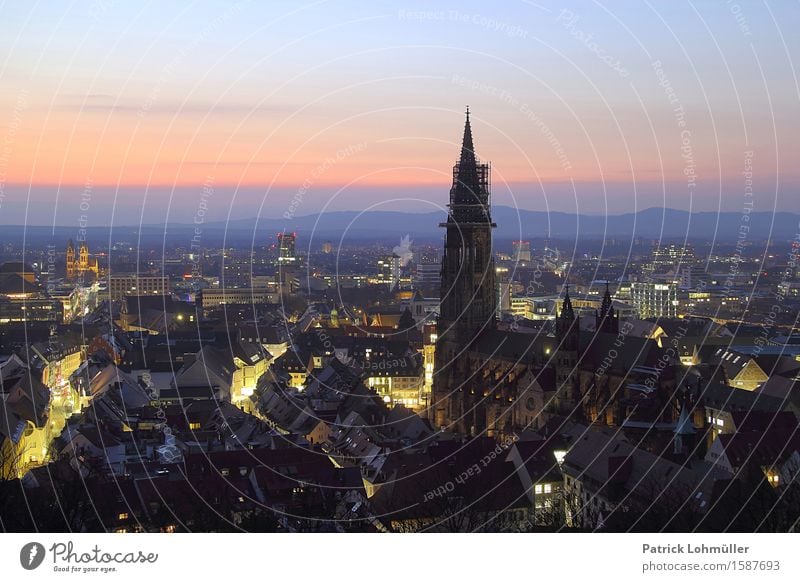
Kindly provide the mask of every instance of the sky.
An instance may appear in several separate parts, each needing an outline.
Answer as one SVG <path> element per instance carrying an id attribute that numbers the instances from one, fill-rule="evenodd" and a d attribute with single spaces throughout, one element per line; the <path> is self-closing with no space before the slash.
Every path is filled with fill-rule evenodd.
<path id="1" fill-rule="evenodd" d="M 95 0 L 86 2 L 5 2 L 0 10 L 0 224 L 96 225 L 174 222 L 302 215 L 333 210 L 390 209 L 424 213 L 445 206 L 463 129 L 465 106 L 469 104 L 477 154 L 492 165 L 493 203 L 527 209 L 590 214 L 618 214 L 658 206 L 697 211 L 799 211 L 800 86 L 794 66 L 800 52 L 800 3 L 727 1 L 503 2 L 131 2 Z"/>

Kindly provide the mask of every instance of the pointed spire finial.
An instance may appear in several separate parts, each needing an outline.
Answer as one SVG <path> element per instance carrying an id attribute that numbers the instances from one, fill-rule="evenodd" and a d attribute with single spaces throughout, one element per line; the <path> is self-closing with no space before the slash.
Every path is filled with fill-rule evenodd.
<path id="1" fill-rule="evenodd" d="M 605 282 L 606 289 L 602 300 L 600 312 L 600 316 L 603 317 L 612 316 L 614 312 L 612 298 L 610 292 L 609 286 L 609 282 L 607 279 Z"/>
<path id="2" fill-rule="evenodd" d="M 569 283 L 565 282 L 564 286 L 565 290 L 564 298 L 562 303 L 561 318 L 564 319 L 569 319 L 571 320 L 575 318 L 574 311 L 569 294 Z"/>
<path id="3" fill-rule="evenodd" d="M 461 179 L 466 183 L 472 184 L 471 180 L 474 176 L 477 163 L 474 150 L 469 113 L 469 108 L 467 105 L 466 110 L 466 118 L 462 143 L 460 163 L 460 170 L 464 175 Z"/>

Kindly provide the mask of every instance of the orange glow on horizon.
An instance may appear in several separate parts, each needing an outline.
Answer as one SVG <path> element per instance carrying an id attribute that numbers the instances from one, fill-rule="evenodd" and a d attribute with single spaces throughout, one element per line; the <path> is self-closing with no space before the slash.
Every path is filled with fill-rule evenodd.
<path id="1" fill-rule="evenodd" d="M 172 116 L 113 111 L 104 114 L 54 110 L 49 113 L 32 106 L 23 115 L 10 152 L 4 183 L 28 186 L 82 187 L 198 187 L 209 182 L 218 187 L 335 189 L 353 187 L 449 187 L 460 146 L 462 122 L 436 112 L 424 114 L 408 113 L 406 119 L 420 124 L 414 128 L 402 126 L 390 113 L 376 120 L 369 116 L 320 126 L 318 117 L 279 119 L 187 114 Z M 524 131 L 516 138 L 501 132 L 516 130 L 515 124 L 501 119 L 495 127 L 476 121 L 473 126 L 477 152 L 483 160 L 492 162 L 494 191 L 517 184 L 584 183 L 685 182 L 684 163 L 670 142 L 657 147 L 644 136 L 628 134 L 622 144 L 612 135 L 607 148 L 578 134 L 565 133 L 563 145 L 570 163 L 566 166 L 543 136 Z M 736 160 L 742 155 L 731 146 L 719 155 L 698 157 L 697 173 L 706 180 L 738 178 L 739 166 L 721 169 L 714 165 L 717 157 Z M 706 146 L 699 135 L 695 140 L 698 151 Z M 769 161 L 762 154 L 760 167 L 769 168 Z M 664 141 L 674 136 L 666 131 Z"/>

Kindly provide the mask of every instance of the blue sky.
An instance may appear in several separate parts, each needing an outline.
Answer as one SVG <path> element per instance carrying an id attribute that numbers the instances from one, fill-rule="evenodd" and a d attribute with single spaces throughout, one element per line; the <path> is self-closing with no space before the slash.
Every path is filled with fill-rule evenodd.
<path id="1" fill-rule="evenodd" d="M 0 187 L 0 222 L 74 223 L 88 188 L 93 192 L 91 218 L 95 223 L 160 219 L 191 220 L 203 182 L 215 184 L 214 218 L 281 215 L 302 190 L 298 213 L 363 208 L 365 198 L 386 208 L 425 210 L 445 204 L 467 103 L 471 105 L 477 153 L 493 163 L 494 203 L 571 212 L 618 213 L 660 205 L 691 210 L 740 210 L 748 200 L 744 171 L 752 172 L 754 208 L 800 211 L 797 163 L 800 94 L 794 64 L 798 53 L 800 8 L 797 2 L 400 2 L 190 2 L 98 2 L 6 3 L 0 10 Z M 48 209 L 31 217 L 31 203 Z"/>

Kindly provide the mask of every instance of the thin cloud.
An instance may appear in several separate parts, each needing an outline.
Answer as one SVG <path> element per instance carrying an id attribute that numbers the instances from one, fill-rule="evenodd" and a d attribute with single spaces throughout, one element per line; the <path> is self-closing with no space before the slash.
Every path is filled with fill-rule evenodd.
<path id="1" fill-rule="evenodd" d="M 55 109 L 61 111 L 77 113 L 89 113 L 160 114 L 164 115 L 187 114 L 206 114 L 210 113 L 219 114 L 284 113 L 293 110 L 289 106 L 269 104 L 193 102 L 161 101 L 144 98 L 140 100 L 132 99 L 118 99 L 113 96 L 104 94 L 90 94 L 85 96 L 69 95 L 61 98 Z"/>

